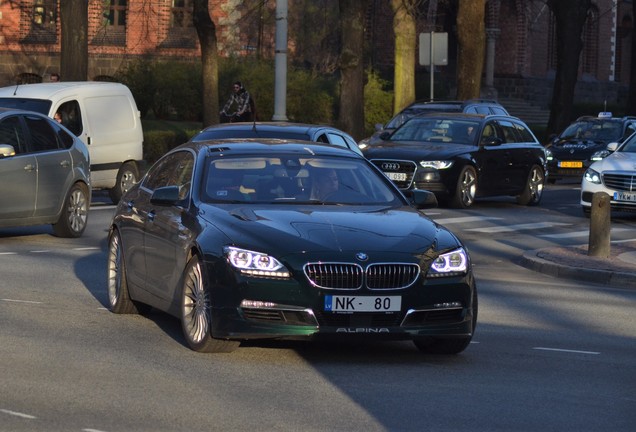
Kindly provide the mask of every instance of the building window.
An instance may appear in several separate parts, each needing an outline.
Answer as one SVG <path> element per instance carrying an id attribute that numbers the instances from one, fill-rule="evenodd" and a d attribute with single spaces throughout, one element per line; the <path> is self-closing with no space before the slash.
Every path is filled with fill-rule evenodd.
<path id="1" fill-rule="evenodd" d="M 104 0 L 104 18 L 103 25 L 108 26 L 125 29 L 126 24 L 126 18 L 127 0 Z"/>
<path id="2" fill-rule="evenodd" d="M 171 0 L 170 18 L 168 31 L 165 39 L 160 45 L 161 48 L 186 48 L 191 49 L 196 47 L 196 32 L 193 23 L 193 0 Z"/>
<path id="3" fill-rule="evenodd" d="M 126 42 L 127 1 L 128 0 L 103 0 L 102 19 L 102 23 L 101 27 L 97 32 L 92 42 L 94 45 L 100 45 L 125 46 Z"/>
<path id="4" fill-rule="evenodd" d="M 34 0 L 30 18 L 31 24 L 28 35 L 21 42 L 28 43 L 49 44 L 56 43 L 57 39 L 57 0 Z"/>
<path id="5" fill-rule="evenodd" d="M 170 25 L 171 29 L 174 28 L 184 28 L 193 27 L 193 20 L 192 16 L 193 8 L 193 0 L 172 0 L 171 15 L 171 20 Z"/>
<path id="6" fill-rule="evenodd" d="M 588 11 L 588 15 L 585 23 L 582 37 L 584 42 L 581 62 L 582 69 L 582 73 L 596 76 L 597 70 L 599 35 L 599 27 L 598 23 L 599 15 L 597 8 L 593 8 Z"/>

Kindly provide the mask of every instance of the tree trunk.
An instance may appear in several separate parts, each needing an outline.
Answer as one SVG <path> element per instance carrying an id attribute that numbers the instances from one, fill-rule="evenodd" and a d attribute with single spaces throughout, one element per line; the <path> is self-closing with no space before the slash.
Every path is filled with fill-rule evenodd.
<path id="1" fill-rule="evenodd" d="M 394 93 L 394 114 L 396 114 L 415 100 L 415 70 L 416 48 L 416 27 L 414 11 L 414 5 L 418 0 L 390 0 L 394 15 L 393 23 L 395 43 Z"/>
<path id="2" fill-rule="evenodd" d="M 356 0 L 339 0 L 340 20 L 342 31 L 342 49 L 339 61 L 339 66 L 341 74 L 340 87 L 339 120 L 339 127 L 352 135 L 357 140 L 364 138 L 364 68 L 363 59 L 364 37 L 364 14 L 367 6 L 366 1 Z"/>
<path id="3" fill-rule="evenodd" d="M 85 81 L 88 77 L 88 2 L 84 0 L 66 0 L 60 2 L 61 51 L 60 62 L 60 70 L 61 80 L 68 81 Z"/>
<path id="4" fill-rule="evenodd" d="M 548 5 L 551 9 L 555 17 L 557 65 L 550 111 L 550 115 L 546 133 L 549 135 L 553 133 L 558 133 L 566 127 L 571 121 L 574 95 L 576 83 L 578 78 L 579 60 L 583 45 L 582 35 L 588 12 L 591 6 L 591 0 L 548 0 Z"/>
<path id="5" fill-rule="evenodd" d="M 457 20 L 458 53 L 457 90 L 457 100 L 463 100 L 477 98 L 480 96 L 482 74 L 484 65 L 485 51 L 485 10 L 486 0 L 479 0 L 465 1 L 459 1 Z"/>
<path id="6" fill-rule="evenodd" d="M 208 0 L 194 0 L 193 11 L 193 23 L 196 29 L 201 48 L 202 76 L 202 119 L 203 127 L 219 123 L 218 63 L 217 40 L 216 36 L 215 25 L 210 16 L 208 4 Z"/>

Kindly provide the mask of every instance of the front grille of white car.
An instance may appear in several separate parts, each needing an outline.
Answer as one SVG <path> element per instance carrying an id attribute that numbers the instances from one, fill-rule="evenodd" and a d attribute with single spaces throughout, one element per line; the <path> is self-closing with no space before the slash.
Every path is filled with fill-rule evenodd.
<path id="1" fill-rule="evenodd" d="M 629 191 L 636 191 L 636 173 L 622 172 L 607 172 L 603 174 L 603 181 L 605 186 L 609 188 L 614 190 Z"/>

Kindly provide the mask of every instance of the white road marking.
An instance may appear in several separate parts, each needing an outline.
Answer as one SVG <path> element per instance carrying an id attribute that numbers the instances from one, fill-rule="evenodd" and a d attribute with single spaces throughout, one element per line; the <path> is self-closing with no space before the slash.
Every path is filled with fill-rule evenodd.
<path id="1" fill-rule="evenodd" d="M 23 413 L 13 411 L 4 409 L 0 409 L 0 412 L 18 417 L 20 417 L 28 419 L 36 419 L 37 417 Z"/>
<path id="2" fill-rule="evenodd" d="M 36 250 L 32 251 L 29 252 L 33 253 L 47 253 L 52 251 L 50 250 Z"/>
<path id="3" fill-rule="evenodd" d="M 38 304 L 42 304 L 42 302 L 36 301 L 19 300 L 15 299 L 11 299 L 3 298 L 5 299 L 0 299 L 0 301 L 10 302 L 21 303 Z"/>
<path id="4" fill-rule="evenodd" d="M 487 233 L 496 233 L 517 231 L 556 227 L 557 226 L 565 226 L 572 225 L 567 223 L 545 222 L 537 222 L 539 223 L 522 224 L 502 226 L 498 226 L 481 228 L 476 228 L 466 229 L 466 231 L 478 232 Z"/>
<path id="5" fill-rule="evenodd" d="M 589 230 L 580 231 L 567 233 L 557 234 L 551 234 L 541 235 L 540 237 L 550 238 L 557 239 L 568 238 L 585 237 L 589 236 Z M 633 231 L 627 228 L 615 228 L 611 229 L 611 233 L 615 233 L 627 231 Z"/>
<path id="6" fill-rule="evenodd" d="M 15 252 L 0 252 L 0 255 L 17 255 L 17 253 Z"/>
<path id="7" fill-rule="evenodd" d="M 537 347 L 532 348 L 535 350 L 553 351 L 571 353 L 586 354 L 595 355 L 599 355 L 600 353 L 601 352 L 585 351 L 577 350 L 561 349 L 557 348 Z"/>
<path id="8" fill-rule="evenodd" d="M 77 251 L 97 250 L 101 249 L 98 247 L 82 247 L 80 248 L 72 248 L 72 250 Z"/>
<path id="9" fill-rule="evenodd" d="M 106 205 L 104 206 L 99 206 L 91 207 L 90 210 L 111 210 L 116 208 L 116 205 Z"/>
<path id="10" fill-rule="evenodd" d="M 105 431 L 94 429 L 88 428 L 82 429 L 83 432 L 105 432 Z"/>

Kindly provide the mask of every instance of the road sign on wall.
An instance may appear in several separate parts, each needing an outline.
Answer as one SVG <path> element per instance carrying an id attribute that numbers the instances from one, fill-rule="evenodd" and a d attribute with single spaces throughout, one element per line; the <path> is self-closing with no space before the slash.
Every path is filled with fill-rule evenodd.
<path id="1" fill-rule="evenodd" d="M 431 52 L 433 59 L 433 65 L 439 66 L 448 64 L 448 33 L 438 33 L 433 32 L 429 33 L 419 33 L 419 64 L 423 66 L 430 66 L 431 62 Z"/>

